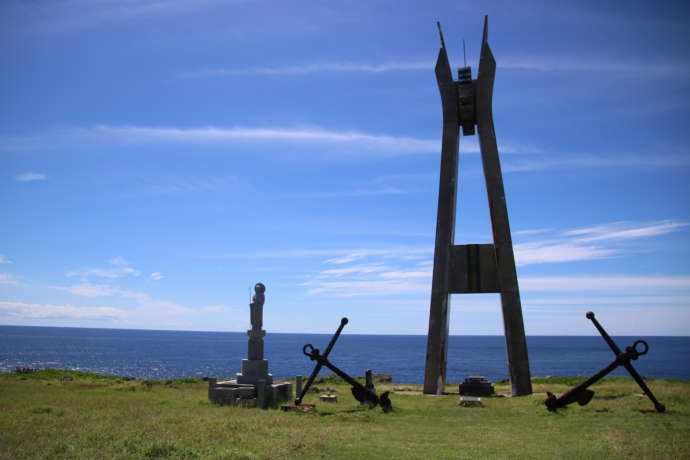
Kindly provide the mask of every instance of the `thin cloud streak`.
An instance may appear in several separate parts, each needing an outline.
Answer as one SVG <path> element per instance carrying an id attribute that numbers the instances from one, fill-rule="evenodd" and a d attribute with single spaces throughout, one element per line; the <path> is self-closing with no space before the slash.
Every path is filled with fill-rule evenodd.
<path id="1" fill-rule="evenodd" d="M 29 173 L 18 174 L 15 178 L 18 181 L 23 182 L 42 181 L 47 180 L 47 174 L 27 172 Z"/>
<path id="2" fill-rule="evenodd" d="M 619 222 L 606 225 L 578 229 L 563 233 L 564 235 L 571 236 L 578 236 L 577 240 L 583 242 L 589 242 L 613 239 L 628 239 L 657 236 L 667 234 L 689 226 L 690 224 L 686 222 L 666 221 L 661 221 L 641 226 L 623 222 Z"/>
<path id="3" fill-rule="evenodd" d="M 0 285 L 17 286 L 21 286 L 24 284 L 19 281 L 19 279 L 18 281 L 14 275 L 6 273 L 0 273 Z"/>
<path id="4" fill-rule="evenodd" d="M 378 64 L 370 64 L 346 62 L 316 63 L 290 66 L 231 68 L 204 69 L 181 74 L 182 77 L 215 77 L 257 75 L 276 76 L 293 76 L 320 73 L 342 72 L 351 73 L 381 73 L 394 71 L 425 70 L 433 69 L 433 62 L 413 61 L 395 61 Z"/>
<path id="5" fill-rule="evenodd" d="M 56 318 L 91 319 L 111 319 L 120 320 L 125 319 L 129 314 L 125 311 L 117 308 L 106 306 L 84 307 L 79 307 L 71 305 L 37 304 L 33 304 L 21 302 L 14 302 L 0 301 L 0 315 L 5 317 L 37 319 Z"/>
<path id="6" fill-rule="evenodd" d="M 528 243 L 516 244 L 514 247 L 516 263 L 519 266 L 544 263 L 559 263 L 599 259 L 603 258 L 612 257 L 620 252 L 615 249 L 580 245 L 576 243 L 568 243 L 568 242 L 552 244 L 540 242 Z"/>
<path id="7" fill-rule="evenodd" d="M 580 168 L 587 167 L 685 167 L 690 166 L 690 152 L 685 153 L 652 153 L 643 155 L 634 153 L 619 153 L 607 155 L 579 154 L 553 154 L 548 156 L 522 157 L 510 157 L 502 162 L 502 169 L 504 173 L 527 172 L 538 171 L 548 169 Z"/>
<path id="8" fill-rule="evenodd" d="M 653 63 L 630 60 L 625 60 L 586 58 L 539 57 L 535 58 L 506 57 L 497 62 L 499 69 L 526 71 L 553 72 L 598 72 L 628 75 L 638 78 L 653 78 L 666 77 L 679 78 L 690 75 L 690 61 L 661 61 Z M 402 71 L 431 71 L 434 67 L 434 61 L 390 61 L 379 63 L 334 62 L 306 63 L 297 65 L 224 68 L 210 68 L 181 73 L 179 77 L 188 78 L 252 76 L 298 76 L 322 73 L 364 73 L 375 74 Z"/>
<path id="9" fill-rule="evenodd" d="M 690 75 L 690 62 L 684 60 L 651 62 L 647 61 L 611 59 L 583 58 L 572 57 L 568 58 L 556 57 L 558 58 L 546 57 L 528 58 L 509 57 L 500 59 L 497 66 L 504 69 L 549 72 L 588 72 L 611 73 L 629 75 L 639 78 L 657 78 L 661 77 L 684 78 Z"/>
<path id="10" fill-rule="evenodd" d="M 188 128 L 170 127 L 121 126 L 98 125 L 92 128 L 82 128 L 76 133 L 95 139 L 104 139 L 122 142 L 227 142 L 231 141 L 238 142 L 249 141 L 311 143 L 323 143 L 347 145 L 370 149 L 383 149 L 387 152 L 410 153 L 437 153 L 440 148 L 440 141 L 436 140 L 373 134 L 355 131 L 336 131 L 317 128 L 260 128 L 238 127 L 221 128 L 217 127 Z"/>
<path id="11" fill-rule="evenodd" d="M 522 290 L 536 292 L 558 291 L 563 292 L 614 292 L 618 291 L 631 292 L 644 292 L 651 289 L 690 289 L 690 276 L 593 276 L 553 277 L 519 277 L 519 284 Z"/>

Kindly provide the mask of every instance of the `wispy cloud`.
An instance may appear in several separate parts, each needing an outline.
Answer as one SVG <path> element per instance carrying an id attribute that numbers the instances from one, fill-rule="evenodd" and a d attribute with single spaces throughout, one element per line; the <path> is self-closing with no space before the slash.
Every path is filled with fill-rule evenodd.
<path id="1" fill-rule="evenodd" d="M 344 251 L 320 252 L 320 256 L 334 255 L 321 261 L 325 266 L 337 264 L 338 268 L 327 268 L 318 272 L 304 283 L 309 294 L 344 297 L 363 296 L 385 296 L 401 294 L 427 294 L 431 286 L 432 268 L 429 260 L 410 262 L 408 248 L 379 249 L 364 248 Z M 520 236 L 546 238 L 538 241 L 520 243 L 514 246 L 517 264 L 521 266 L 552 263 L 563 263 L 594 260 L 613 257 L 623 257 L 626 253 L 626 248 L 618 243 L 634 238 L 648 238 L 663 235 L 686 227 L 685 223 L 669 220 L 655 223 L 622 223 L 607 224 L 566 231 L 558 231 L 550 229 L 523 230 Z M 584 276 L 580 277 L 521 277 L 519 281 L 522 288 L 527 291 L 555 291 L 576 292 L 599 291 L 606 286 L 617 293 L 636 286 L 640 289 L 684 288 L 690 277 L 645 277 L 646 281 L 634 276 L 604 277 Z M 433 253 L 433 248 L 413 248 L 417 256 L 427 257 Z"/>
<path id="2" fill-rule="evenodd" d="M 520 277 L 519 282 L 521 289 L 537 292 L 546 291 L 573 292 L 643 292 L 653 289 L 690 289 L 690 276 L 594 276 L 538 277 Z"/>
<path id="3" fill-rule="evenodd" d="M 543 56 L 530 58 L 518 57 L 505 57 L 499 60 L 498 67 L 503 69 L 537 71 L 544 72 L 570 72 L 603 73 L 629 75 L 638 78 L 657 78 L 661 77 L 684 78 L 690 75 L 690 61 L 684 60 L 646 61 L 617 59 L 609 57 L 603 58 L 581 57 L 552 57 Z"/>
<path id="4" fill-rule="evenodd" d="M 409 256 L 433 254 L 433 248 L 429 247 L 401 247 L 399 248 L 368 248 L 348 250 L 340 250 L 336 252 L 338 256 L 325 260 L 324 263 L 329 264 L 344 264 L 370 257 L 381 257 L 385 259 L 397 258 L 406 260 Z"/>
<path id="5" fill-rule="evenodd" d="M 553 231 L 553 229 L 551 228 L 545 228 L 541 229 L 529 229 L 516 231 L 512 231 L 512 235 L 515 236 L 526 236 L 538 234 L 541 234 Z"/>
<path id="6" fill-rule="evenodd" d="M 543 263 L 559 263 L 599 259 L 613 256 L 619 253 L 617 249 L 599 247 L 591 245 L 583 245 L 572 242 L 562 242 L 558 243 L 550 242 L 517 243 L 514 247 L 516 263 L 520 266 Z"/>
<path id="7" fill-rule="evenodd" d="M 13 262 L 13 261 L 9 259 L 4 255 L 0 254 L 0 264 L 12 264 Z"/>
<path id="8" fill-rule="evenodd" d="M 0 285 L 18 286 L 22 286 L 23 285 L 14 275 L 6 273 L 0 273 Z"/>
<path id="9" fill-rule="evenodd" d="M 319 294 L 337 297 L 374 296 L 380 296 L 414 294 L 428 293 L 430 284 L 396 280 L 350 280 L 346 281 L 310 281 L 302 284 L 308 287 L 307 293 L 311 295 Z"/>
<path id="10" fill-rule="evenodd" d="M 77 276 L 82 277 L 95 277 L 113 279 L 128 276 L 139 276 L 141 272 L 129 266 L 128 262 L 123 257 L 115 257 L 108 262 L 112 265 L 112 267 L 106 268 L 84 268 L 67 272 L 64 276 L 71 277 Z"/>
<path id="11" fill-rule="evenodd" d="M 513 245 L 517 264 L 522 266 L 547 263 L 561 263 L 594 260 L 626 255 L 626 249 L 620 243 L 635 238 L 649 238 L 679 231 L 690 226 L 687 222 L 672 220 L 666 220 L 655 222 L 634 222 L 603 224 L 575 230 L 559 231 L 552 229 L 525 229 L 513 235 L 527 239 L 536 235 L 541 240 L 524 242 Z M 213 255 L 207 258 L 216 259 L 238 259 L 252 257 L 279 258 L 324 257 L 323 264 L 342 265 L 368 260 L 368 264 L 354 266 L 385 266 L 387 260 L 394 259 L 410 261 L 433 255 L 433 246 L 389 247 L 388 248 L 310 249 L 297 249 Z"/>
<path id="12" fill-rule="evenodd" d="M 152 280 L 156 281 L 160 280 L 164 278 L 164 275 L 160 272 L 154 272 L 150 274 L 149 278 Z"/>
<path id="13" fill-rule="evenodd" d="M 621 256 L 627 251 L 621 244 L 625 241 L 640 238 L 647 238 L 664 235 L 684 229 L 690 225 L 684 221 L 665 220 L 650 223 L 638 222 L 618 222 L 565 231 L 547 238 L 541 241 L 520 243 L 514 246 L 517 265 L 581 261 Z M 521 236 L 542 235 L 549 232 L 543 230 L 533 233 L 524 230 Z"/>
<path id="14" fill-rule="evenodd" d="M 132 305 L 131 313 L 139 318 L 160 315 L 185 315 L 193 313 L 198 310 L 180 304 L 176 302 L 167 300 L 157 299 L 146 293 L 139 292 L 118 288 L 108 285 L 79 284 L 70 286 L 50 286 L 50 288 L 85 297 L 118 297 L 130 302 Z"/>
<path id="15" fill-rule="evenodd" d="M 156 17 L 173 16 L 188 13 L 195 10 L 212 6 L 216 4 L 227 3 L 229 0 L 149 0 L 145 1 L 135 0 L 100 0 L 96 1 L 82 0 L 69 0 L 30 4 L 19 2 L 15 8 L 14 15 L 22 19 L 20 23 L 22 30 L 37 33 L 56 33 L 78 29 L 84 29 Z"/>
<path id="16" fill-rule="evenodd" d="M 398 258 L 405 259 L 416 259 L 420 256 L 427 256 L 433 253 L 433 248 L 422 246 L 399 246 L 401 247 L 375 248 L 333 248 L 311 249 L 294 249 L 267 251 L 247 252 L 215 255 L 205 257 L 209 259 L 225 259 L 262 258 L 292 258 L 313 257 L 318 258 L 329 257 L 323 262 L 329 264 L 341 264 L 355 261 L 370 257 L 380 257 L 384 259 Z"/>
<path id="17" fill-rule="evenodd" d="M 345 197 L 359 197 L 372 196 L 395 195 L 404 195 L 412 192 L 412 190 L 399 187 L 380 187 L 364 188 L 362 187 L 349 190 L 327 191 L 322 191 L 306 193 L 298 193 L 290 194 L 289 196 L 297 198 L 322 198 Z"/>
<path id="18" fill-rule="evenodd" d="M 16 180 L 21 182 L 42 181 L 47 180 L 47 176 L 46 174 L 38 173 L 27 172 L 27 173 L 20 174 L 16 176 L 15 177 Z"/>
<path id="19" fill-rule="evenodd" d="M 318 73 L 383 73 L 395 71 L 424 70 L 433 69 L 434 63 L 430 61 L 391 61 L 375 64 L 344 62 L 307 63 L 299 65 L 283 66 L 261 67 L 219 68 L 204 69 L 183 73 L 179 76 L 186 77 L 213 77 L 236 76 L 254 76 L 258 75 L 275 76 L 297 76 Z"/>
<path id="20" fill-rule="evenodd" d="M 79 296 L 90 297 L 103 297 L 114 296 L 120 291 L 107 285 L 79 284 L 80 285 L 64 286 L 48 286 L 52 289 L 63 291 Z"/>
<path id="21" fill-rule="evenodd" d="M 338 131 L 319 128 L 291 128 L 213 127 L 188 128 L 170 127 L 120 126 L 100 125 L 92 128 L 81 129 L 81 134 L 85 137 L 110 139 L 122 142 L 214 142 L 245 141 L 312 143 L 348 145 L 371 149 L 384 149 L 388 152 L 411 153 L 438 152 L 441 141 L 434 139 L 422 139 L 410 137 L 368 133 L 357 131 Z"/>
<path id="22" fill-rule="evenodd" d="M 638 295 L 634 296 L 626 295 L 608 295 L 610 296 L 588 297 L 551 297 L 535 299 L 531 298 L 523 300 L 523 304 L 527 304 L 536 307 L 576 306 L 597 306 L 620 305 L 628 306 L 637 305 L 653 305 L 673 304 L 690 306 L 690 296 L 650 295 Z"/>
<path id="23" fill-rule="evenodd" d="M 441 147 L 440 139 L 432 138 L 428 139 L 351 130 L 328 129 L 316 126 L 251 127 L 236 126 L 224 127 L 211 126 L 195 127 L 113 125 L 98 125 L 89 127 L 77 127 L 44 131 L 27 136 L 0 136 L 0 151 L 37 150 L 69 148 L 77 144 L 82 147 L 147 145 L 152 144 L 188 144 L 199 147 L 279 145 L 282 152 L 287 147 L 299 148 L 302 155 L 312 155 L 316 152 L 321 153 L 326 146 L 332 154 L 351 155 L 360 152 L 378 156 L 394 156 L 416 154 L 437 154 Z M 463 152 L 479 152 L 476 142 L 470 142 L 463 146 Z M 516 151 L 514 147 L 507 145 L 501 151 L 505 153 Z M 174 191 L 180 181 L 175 181 L 172 185 Z M 162 190 L 168 191 L 171 186 L 165 185 Z"/>
<path id="24" fill-rule="evenodd" d="M 231 175 L 221 176 L 212 175 L 203 177 L 195 176 L 184 176 L 179 175 L 153 179 L 146 177 L 140 179 L 147 191 L 157 194 L 196 193 L 211 192 L 238 186 L 241 181 L 239 177 Z"/>
<path id="25" fill-rule="evenodd" d="M 661 151 L 651 151 L 646 154 L 620 152 L 615 154 L 560 154 L 524 156 L 517 157 L 513 156 L 507 157 L 502 160 L 502 171 L 506 173 L 538 171 L 548 169 L 564 169 L 594 167 L 662 167 L 685 167 L 690 166 L 690 151 L 683 153 L 672 153 Z"/>
<path id="26" fill-rule="evenodd" d="M 7 136 L 0 138 L 0 150 L 8 151 L 45 149 L 72 146 L 76 143 L 82 146 L 168 144 L 188 144 L 199 147 L 279 145 L 283 151 L 288 147 L 307 156 L 323 151 L 326 147 L 334 154 L 351 156 L 360 153 L 382 157 L 419 154 L 438 154 L 441 147 L 441 138 L 424 138 L 349 130 L 329 129 L 317 126 L 250 127 L 242 126 L 219 127 L 215 126 L 197 127 L 114 125 L 97 125 L 89 127 L 78 127 L 42 132 L 27 137 Z M 526 172 L 553 169 L 624 167 L 629 168 L 652 167 L 690 167 L 690 151 L 669 151 L 665 149 L 649 149 L 647 153 L 622 152 L 594 154 L 545 152 L 537 146 L 505 141 L 498 146 L 502 157 L 502 169 L 505 173 Z M 237 182 L 237 177 L 213 178 L 172 178 L 165 184 L 154 184 L 153 188 L 159 192 L 199 191 L 212 189 Z M 402 193 L 410 191 L 391 175 L 388 182 L 374 183 L 346 191 L 332 193 L 364 196 L 369 195 Z M 480 151 L 476 136 L 462 141 L 461 152 L 475 154 Z M 469 167 L 472 172 L 481 173 L 479 164 Z"/>
<path id="27" fill-rule="evenodd" d="M 36 304 L 17 302 L 0 301 L 0 315 L 7 317 L 16 317 L 36 319 L 55 318 L 98 319 L 113 319 L 120 320 L 125 319 L 128 315 L 126 311 L 117 308 L 106 306 L 81 307 L 70 305 Z"/>
<path id="28" fill-rule="evenodd" d="M 646 61 L 617 59 L 609 57 L 604 58 L 580 57 L 554 57 L 546 56 L 525 58 L 525 57 L 502 57 L 497 64 L 500 69 L 546 72 L 591 72 L 627 75 L 639 78 L 653 78 L 666 77 L 677 78 L 690 75 L 690 60 L 669 60 L 652 62 Z M 385 62 L 375 63 L 349 62 L 315 62 L 296 65 L 220 68 L 209 68 L 181 73 L 181 77 L 190 78 L 211 77 L 258 76 L 299 76 L 322 73 L 365 73 L 374 74 L 404 71 L 432 71 L 435 65 L 433 60 L 390 60 Z"/>
<path id="29" fill-rule="evenodd" d="M 323 277 L 341 277 L 347 275 L 351 275 L 356 274 L 358 275 L 375 273 L 383 271 L 389 267 L 379 264 L 374 265 L 362 264 L 359 265 L 354 265 L 349 267 L 336 269 L 329 269 L 321 271 L 320 274 Z"/>
<path id="30" fill-rule="evenodd" d="M 688 222 L 670 221 L 666 220 L 643 225 L 626 222 L 620 222 L 572 230 L 564 233 L 564 235 L 577 237 L 578 241 L 587 242 L 615 239 L 628 239 L 649 237 L 667 234 L 689 226 Z"/>

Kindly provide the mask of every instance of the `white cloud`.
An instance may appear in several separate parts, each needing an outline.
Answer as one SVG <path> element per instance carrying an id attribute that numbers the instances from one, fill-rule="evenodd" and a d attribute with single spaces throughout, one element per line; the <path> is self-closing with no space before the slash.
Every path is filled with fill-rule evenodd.
<path id="1" fill-rule="evenodd" d="M 200 309 L 200 311 L 210 313 L 215 313 L 226 312 L 235 311 L 235 309 L 226 305 L 212 305 L 210 306 L 204 307 Z"/>
<path id="2" fill-rule="evenodd" d="M 160 280 L 164 278 L 164 275 L 160 272 L 154 272 L 149 275 L 150 279 L 156 281 Z"/>
<path id="3" fill-rule="evenodd" d="M 537 234 L 541 234 L 553 231 L 553 229 L 551 228 L 546 228 L 542 229 L 528 229 L 524 230 L 514 231 L 512 233 L 513 236 L 528 236 Z"/>
<path id="4" fill-rule="evenodd" d="M 12 264 L 13 262 L 5 256 L 1 254 L 0 255 L 0 264 Z"/>
<path id="5" fill-rule="evenodd" d="M 114 267 L 105 269 L 97 268 L 85 268 L 65 273 L 65 276 L 70 277 L 78 276 L 84 278 L 93 276 L 94 277 L 113 279 L 120 278 L 126 276 L 139 276 L 141 272 L 129 266 L 128 262 L 123 258 L 118 256 L 110 260 L 109 263 Z"/>
<path id="6" fill-rule="evenodd" d="M 102 285 L 80 284 L 82 285 L 62 286 L 49 286 L 50 288 L 67 292 L 76 295 L 88 297 L 103 297 L 116 295 L 119 291 L 107 285 Z"/>
<path id="7" fill-rule="evenodd" d="M 113 265 L 122 266 L 127 266 L 129 265 L 127 261 L 122 257 L 120 255 L 109 260 L 109 263 Z"/>
<path id="8" fill-rule="evenodd" d="M 577 229 L 563 233 L 565 235 L 578 237 L 578 241 L 587 242 L 617 239 L 628 239 L 649 237 L 667 234 L 689 226 L 688 222 L 668 221 L 662 221 L 646 224 L 642 224 L 619 222 L 609 224 Z"/>
<path id="9" fill-rule="evenodd" d="M 325 277 L 341 277 L 347 275 L 364 274 L 368 274 L 382 271 L 388 268 L 384 265 L 369 265 L 364 264 L 360 265 L 356 265 L 344 268 L 336 269 L 330 269 L 319 272 L 320 276 Z"/>
<path id="10" fill-rule="evenodd" d="M 622 74 L 646 78 L 671 77 L 676 78 L 680 75 L 690 76 L 690 62 L 686 60 L 647 62 L 607 58 L 603 59 L 574 57 L 566 58 L 549 56 L 525 58 L 521 57 L 503 57 L 498 63 L 498 67 L 502 69 L 548 72 L 600 72 Z M 408 61 L 398 60 L 376 63 L 336 62 L 304 63 L 299 65 L 226 68 L 212 68 L 182 73 L 183 77 L 261 76 L 298 76 L 319 73 L 380 73 L 404 71 L 432 71 L 435 63 L 430 60 Z"/>
<path id="11" fill-rule="evenodd" d="M 642 154 L 621 152 L 614 154 L 564 154 L 552 153 L 547 156 L 538 155 L 522 156 L 509 156 L 502 159 L 501 169 L 505 173 L 538 171 L 548 169 L 570 169 L 574 168 L 609 167 L 690 167 L 690 152 L 680 153 L 669 153 L 662 151 L 651 151 L 650 153 Z"/>
<path id="12" fill-rule="evenodd" d="M 100 285 L 80 284 L 82 285 L 62 286 L 51 286 L 52 289 L 68 292 L 75 295 L 87 297 L 118 297 L 133 301 L 134 305 L 132 312 L 133 316 L 142 315 L 148 316 L 163 315 L 182 315 L 195 312 L 195 310 L 172 301 L 157 299 L 153 298 L 149 294 L 115 288 L 108 285 Z"/>
<path id="13" fill-rule="evenodd" d="M 382 278 L 391 279 L 421 278 L 426 278 L 431 279 L 432 275 L 432 270 L 425 270 L 423 271 L 394 271 L 381 273 L 379 276 Z"/>
<path id="14" fill-rule="evenodd" d="M 651 62 L 647 61 L 616 59 L 609 57 L 600 59 L 588 57 L 584 58 L 574 57 L 567 58 L 559 57 L 535 57 L 531 58 L 505 57 L 498 62 L 498 67 L 503 69 L 524 70 L 548 72 L 587 72 L 624 74 L 639 78 L 657 78 L 661 77 L 682 78 L 690 76 L 690 60 L 671 60 Z"/>
<path id="15" fill-rule="evenodd" d="M 311 295 L 321 294 L 338 297 L 371 296 L 403 295 L 410 294 L 429 293 L 430 284 L 426 283 L 416 283 L 405 280 L 349 280 L 347 281 L 310 281 L 302 284 L 309 287 L 307 293 Z"/>
<path id="16" fill-rule="evenodd" d="M 331 264 L 344 264 L 371 257 L 381 257 L 385 259 L 400 259 L 409 260 L 416 259 L 414 256 L 433 254 L 433 248 L 429 247 L 401 247 L 397 248 L 367 248 L 347 250 L 337 250 L 338 256 L 336 257 L 327 259 L 322 263 Z"/>
<path id="17" fill-rule="evenodd" d="M 520 266 L 543 263 L 558 263 L 591 260 L 620 256 L 624 254 L 626 250 L 616 244 L 629 239 L 654 237 L 678 231 L 690 225 L 685 222 L 667 220 L 651 223 L 618 222 L 565 231 L 556 236 L 543 241 L 521 243 L 514 246 L 516 262 Z M 526 236 L 547 233 L 547 230 L 514 232 L 515 236 Z"/>
<path id="18" fill-rule="evenodd" d="M 213 127 L 190 128 L 170 127 L 122 126 L 100 125 L 92 128 L 77 130 L 73 133 L 82 137 L 120 142 L 192 142 L 196 143 L 231 142 L 282 142 L 342 145 L 371 150 L 384 150 L 387 154 L 422 153 L 436 153 L 440 148 L 440 139 L 423 139 L 401 136 L 394 136 L 353 131 L 333 131 L 314 127 L 304 128 L 265 128 L 231 127 L 227 128 Z"/>
<path id="19" fill-rule="evenodd" d="M 372 64 L 345 62 L 314 63 L 290 66 L 258 67 L 205 69 L 181 74 L 182 77 L 212 77 L 256 75 L 283 76 L 293 76 L 320 73 L 344 72 L 349 73 L 382 73 L 394 71 L 421 70 L 431 70 L 434 66 L 433 61 L 391 61 L 378 64 Z"/>
<path id="20" fill-rule="evenodd" d="M 523 303 L 535 307 L 534 309 L 545 309 L 542 307 L 571 306 L 600 306 L 621 305 L 625 306 L 638 305 L 650 305 L 673 304 L 690 306 L 690 296 L 649 295 L 640 295 L 634 296 L 618 295 L 614 295 L 594 297 L 551 297 L 535 299 L 531 298 L 523 299 Z M 550 308 L 549 311 L 557 311 Z"/>
<path id="21" fill-rule="evenodd" d="M 19 174 L 14 178 L 18 181 L 23 182 L 38 181 L 42 181 L 47 179 L 47 175 L 46 174 L 38 173 L 33 173 L 29 172 L 27 173 Z"/>
<path id="22" fill-rule="evenodd" d="M 88 319 L 113 319 L 120 320 L 125 319 L 128 315 L 126 311 L 112 307 L 103 306 L 89 307 L 80 307 L 69 305 L 37 304 L 32 304 L 21 302 L 14 302 L 0 301 L 0 313 L 4 316 L 27 318 L 65 318 Z"/>
<path id="23" fill-rule="evenodd" d="M 557 243 L 539 242 L 515 244 L 514 248 L 516 263 L 519 266 L 544 263 L 558 263 L 578 261 L 591 260 L 610 257 L 619 253 L 616 249 L 604 248 L 593 246 L 584 246 L 569 242 Z"/>
<path id="24" fill-rule="evenodd" d="M 23 284 L 22 283 L 18 281 L 14 275 L 5 273 L 0 273 L 0 285 L 20 286 Z"/>
<path id="25" fill-rule="evenodd" d="M 43 2 L 28 4 L 19 1 L 20 6 L 14 10 L 15 15 L 22 20 L 20 24 L 26 31 L 34 33 L 59 33 L 76 29 L 108 26 L 121 22 L 133 21 L 151 17 L 172 16 L 189 13 L 200 8 L 206 8 L 213 5 L 228 2 L 229 0 L 102 0 L 95 1 L 85 0 L 70 0 L 68 1 Z"/>
<path id="26" fill-rule="evenodd" d="M 613 276 L 609 275 L 593 276 L 532 277 L 526 276 L 519 278 L 520 290 L 536 292 L 549 291 L 572 292 L 618 292 L 622 293 L 629 292 L 643 292 L 653 289 L 669 290 L 690 289 L 690 276 Z"/>
<path id="27" fill-rule="evenodd" d="M 394 195 L 401 195 L 410 193 L 414 190 L 397 187 L 388 186 L 387 187 L 356 188 L 351 190 L 331 191 L 322 191 L 306 193 L 299 193 L 291 194 L 288 196 L 299 198 L 320 198 L 343 197 L 358 197 L 371 196 Z"/>

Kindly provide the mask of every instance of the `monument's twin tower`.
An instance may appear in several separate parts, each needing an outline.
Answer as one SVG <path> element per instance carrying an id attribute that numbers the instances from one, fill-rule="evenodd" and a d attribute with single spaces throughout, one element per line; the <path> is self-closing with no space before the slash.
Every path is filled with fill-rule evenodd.
<path id="1" fill-rule="evenodd" d="M 450 294 L 499 293 L 501 299 L 509 374 L 514 397 L 532 393 L 528 357 L 509 221 L 492 115 L 492 96 L 496 64 L 487 40 L 488 18 L 485 18 L 477 79 L 472 79 L 470 67 L 459 68 L 458 80 L 453 79 L 442 32 L 439 24 L 441 46 L 435 68 L 436 77 L 442 101 L 443 119 L 442 149 L 436 235 L 424 386 L 424 394 L 439 394 L 443 392 L 446 375 Z M 458 174 L 459 136 L 460 126 L 464 136 L 478 134 L 489 205 L 493 236 L 493 244 L 454 245 L 454 238 Z"/>

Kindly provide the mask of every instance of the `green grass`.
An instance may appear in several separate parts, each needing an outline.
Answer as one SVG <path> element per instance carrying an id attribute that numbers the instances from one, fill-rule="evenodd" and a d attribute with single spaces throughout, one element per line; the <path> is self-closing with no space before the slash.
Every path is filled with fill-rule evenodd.
<path id="1" fill-rule="evenodd" d="M 609 378 L 594 386 L 595 398 L 585 407 L 573 405 L 556 413 L 547 412 L 543 404 L 545 390 L 560 394 L 582 378 L 556 378 L 534 379 L 535 395 L 518 398 L 483 398 L 484 408 L 459 407 L 458 396 L 431 396 L 397 393 L 391 395 L 395 411 L 388 414 L 360 407 L 352 397 L 347 386 L 335 380 L 326 380 L 328 387 L 337 390 L 338 404 L 319 403 L 317 394 L 310 394 L 304 402 L 318 404 L 316 413 L 301 413 L 214 406 L 207 401 L 207 385 L 200 378 L 163 381 L 137 380 L 79 372 L 46 370 L 27 373 L 0 375 L 0 459 L 39 458 L 223 458 L 228 459 L 305 458 L 690 458 L 690 381 L 651 379 L 648 384 L 668 411 L 658 415 L 631 378 Z M 420 390 L 419 385 L 377 384 L 377 390 Z M 498 394 L 509 392 L 506 384 L 496 386 Z"/>

